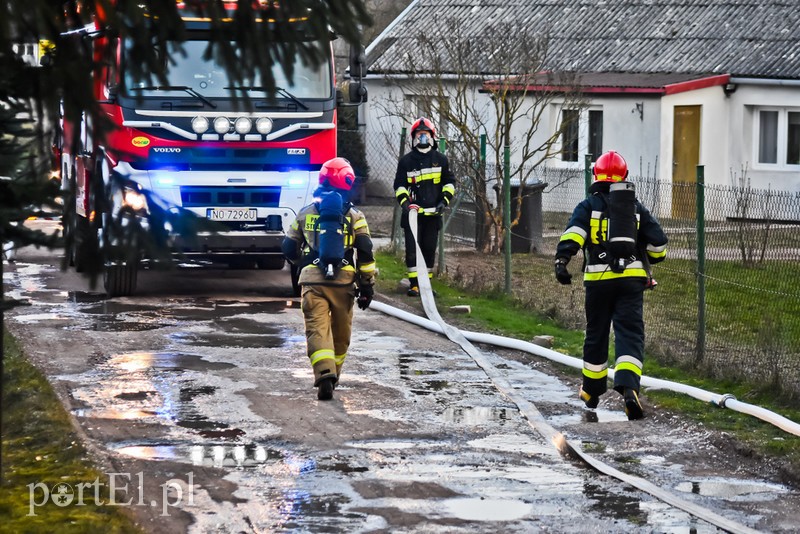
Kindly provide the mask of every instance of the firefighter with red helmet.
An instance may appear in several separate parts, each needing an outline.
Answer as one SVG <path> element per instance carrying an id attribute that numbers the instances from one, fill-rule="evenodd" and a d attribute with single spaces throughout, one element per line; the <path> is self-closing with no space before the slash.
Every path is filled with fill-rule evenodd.
<path id="1" fill-rule="evenodd" d="M 643 294 L 650 278 L 649 265 L 663 261 L 666 255 L 667 237 L 655 217 L 636 199 L 633 184 L 626 181 L 628 168 L 623 156 L 610 150 L 598 157 L 593 170 L 594 181 L 589 189 L 589 196 L 577 205 L 557 246 L 555 257 L 555 275 L 560 284 L 570 284 L 572 276 L 566 269 L 570 259 L 583 249 L 586 329 L 583 353 L 583 380 L 579 395 L 589 409 L 597 408 L 600 398 L 607 390 L 609 333 L 613 322 L 615 345 L 614 389 L 623 395 L 626 414 L 631 421 L 644 416 L 639 394 L 644 355 Z"/>
<path id="2" fill-rule="evenodd" d="M 319 187 L 314 193 L 314 202 L 300 210 L 295 220 L 291 225 L 283 242 L 282 249 L 286 259 L 300 268 L 299 281 L 301 288 L 301 307 L 304 318 L 308 355 L 314 374 L 314 386 L 318 388 L 318 400 L 332 400 L 333 391 L 339 380 L 350 343 L 354 300 L 362 310 L 368 308 L 373 298 L 376 266 L 370 232 L 364 215 L 349 202 L 348 195 L 355 181 L 355 174 L 347 159 L 337 157 L 324 163 L 319 174 Z M 333 239 L 333 249 L 338 245 L 340 259 L 329 273 L 320 262 L 326 239 Z M 337 224 L 327 228 L 319 221 L 324 218 L 322 205 L 335 205 L 338 211 L 330 221 Z"/>
<path id="3" fill-rule="evenodd" d="M 409 283 L 408 296 L 419 296 L 416 250 L 414 237 L 409 225 L 409 210 L 418 211 L 417 233 L 420 249 L 431 277 L 437 247 L 439 231 L 442 227 L 442 216 L 445 208 L 450 204 L 455 192 L 455 178 L 450 170 L 447 157 L 437 150 L 436 130 L 431 120 L 423 117 L 418 119 L 412 124 L 410 133 L 412 149 L 398 161 L 394 183 L 395 197 L 402 209 L 401 225 L 404 230 L 405 246 L 405 258 Z"/>

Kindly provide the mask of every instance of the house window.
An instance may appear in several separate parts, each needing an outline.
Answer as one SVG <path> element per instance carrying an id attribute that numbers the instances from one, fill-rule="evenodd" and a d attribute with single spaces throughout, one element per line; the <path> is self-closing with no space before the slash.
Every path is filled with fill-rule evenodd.
<path id="1" fill-rule="evenodd" d="M 800 110 L 774 109 L 758 109 L 757 114 L 757 139 L 756 144 L 757 160 L 758 164 L 782 167 L 800 165 Z"/>
<path id="2" fill-rule="evenodd" d="M 558 126 L 560 130 L 560 161 L 567 163 L 582 163 L 584 154 L 591 154 L 593 162 L 602 154 L 603 146 L 603 113 L 602 109 L 579 110 L 561 109 L 559 113 L 561 123 Z"/>
<path id="3" fill-rule="evenodd" d="M 594 163 L 602 152 L 603 142 L 603 114 L 602 110 L 590 110 L 588 114 L 588 153 L 591 154 L 591 161 Z"/>
<path id="4" fill-rule="evenodd" d="M 579 110 L 565 110 L 562 111 L 561 140 L 561 157 L 562 161 L 578 162 L 579 135 Z"/>

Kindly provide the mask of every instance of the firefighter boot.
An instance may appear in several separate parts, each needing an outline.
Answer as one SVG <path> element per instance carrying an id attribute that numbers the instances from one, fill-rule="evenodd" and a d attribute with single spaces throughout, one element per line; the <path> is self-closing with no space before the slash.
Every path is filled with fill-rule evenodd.
<path id="1" fill-rule="evenodd" d="M 638 394 L 633 388 L 625 388 L 624 393 L 625 412 L 629 420 L 635 420 L 642 419 L 644 415 L 642 406 L 639 399 Z"/>
<path id="2" fill-rule="evenodd" d="M 336 376 L 337 378 L 334 384 L 334 390 L 338 383 L 341 378 L 343 363 L 337 363 L 336 366 Z"/>
<path id="3" fill-rule="evenodd" d="M 335 384 L 337 380 L 337 375 L 335 372 L 335 365 L 333 359 L 326 359 L 316 363 L 313 367 L 315 378 L 314 386 L 318 388 L 318 400 L 331 400 Z"/>
<path id="4" fill-rule="evenodd" d="M 599 396 L 593 396 L 588 393 L 581 387 L 579 391 L 579 396 L 581 400 L 585 403 L 586 407 L 590 409 L 596 409 L 599 403 Z"/>

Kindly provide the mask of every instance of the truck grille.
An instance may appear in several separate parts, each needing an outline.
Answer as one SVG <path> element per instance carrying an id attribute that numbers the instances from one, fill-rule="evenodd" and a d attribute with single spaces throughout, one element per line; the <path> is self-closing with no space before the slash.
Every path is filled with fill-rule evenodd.
<path id="1" fill-rule="evenodd" d="M 187 208 L 196 207 L 279 207 L 281 188 L 277 186 L 269 187 L 237 187 L 223 186 L 219 187 L 185 186 L 180 188 L 182 206 Z"/>

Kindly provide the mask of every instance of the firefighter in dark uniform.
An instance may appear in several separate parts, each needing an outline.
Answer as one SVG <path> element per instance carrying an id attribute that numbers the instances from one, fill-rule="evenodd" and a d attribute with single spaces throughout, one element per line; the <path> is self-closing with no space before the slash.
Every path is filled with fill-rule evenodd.
<path id="1" fill-rule="evenodd" d="M 408 296 L 419 296 L 416 250 L 414 237 L 409 226 L 409 210 L 418 211 L 418 222 L 417 235 L 424 260 L 431 276 L 437 248 L 439 231 L 442 227 L 442 214 L 453 198 L 455 191 L 455 179 L 449 167 L 447 157 L 437 151 L 435 127 L 428 118 L 418 118 L 411 127 L 412 150 L 399 159 L 394 182 L 395 197 L 402 209 L 401 225 L 404 230 L 405 246 L 405 260 L 408 272 L 409 285 Z"/>
<path id="2" fill-rule="evenodd" d="M 318 388 L 318 400 L 330 400 L 341 373 L 350 343 L 354 300 L 362 310 L 368 308 L 374 295 L 375 263 L 372 240 L 364 214 L 354 208 L 347 198 L 355 180 L 355 173 L 345 158 L 335 158 L 323 164 L 319 176 L 319 188 L 314 192 L 315 202 L 301 209 L 283 241 L 283 253 L 290 262 L 300 266 L 299 283 L 301 287 L 301 309 L 304 317 L 308 356 L 314 372 L 314 386 Z M 318 266 L 320 235 L 319 218 L 320 197 L 332 191 L 340 193 L 344 201 L 342 211 L 344 240 L 344 259 L 333 277 L 327 278 L 325 272 Z"/>
<path id="3" fill-rule="evenodd" d="M 613 322 L 615 341 L 615 364 L 614 389 L 623 395 L 626 414 L 630 420 L 643 418 L 643 411 L 639 394 L 644 355 L 643 291 L 653 283 L 648 266 L 661 261 L 666 257 L 667 238 L 655 217 L 631 194 L 629 198 L 631 219 L 631 235 L 619 238 L 631 243 L 633 254 L 626 258 L 617 258 L 610 252 L 612 248 L 608 240 L 609 220 L 609 192 L 628 186 L 632 191 L 632 184 L 624 181 L 628 174 L 627 164 L 621 154 L 611 151 L 598 157 L 593 170 L 594 181 L 589 190 L 589 197 L 577 205 L 557 247 L 555 258 L 555 275 L 560 284 L 571 284 L 571 275 L 566 268 L 570 260 L 582 248 L 584 255 L 584 273 L 586 328 L 583 356 L 583 381 L 579 395 L 589 409 L 596 409 L 601 395 L 607 391 L 609 333 Z"/>

